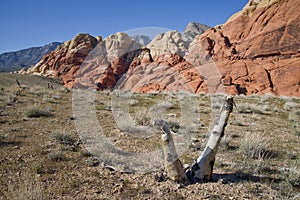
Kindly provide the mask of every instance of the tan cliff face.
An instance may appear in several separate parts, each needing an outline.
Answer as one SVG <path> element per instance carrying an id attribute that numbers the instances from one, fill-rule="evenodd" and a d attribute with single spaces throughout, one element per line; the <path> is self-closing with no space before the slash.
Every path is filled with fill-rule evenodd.
<path id="1" fill-rule="evenodd" d="M 115 88 L 140 92 L 163 91 L 161 90 L 176 91 L 183 90 L 197 93 L 202 92 L 225 92 L 233 94 L 260 94 L 273 93 L 277 95 L 300 96 L 300 38 L 299 34 L 300 26 L 300 1 L 278 0 L 251 0 L 242 11 L 234 15 L 222 26 L 210 29 L 201 34 L 190 34 L 196 37 L 191 41 L 187 41 L 184 35 L 175 30 L 157 35 L 145 48 L 124 33 L 116 33 L 103 40 L 100 36 L 95 38 L 87 34 L 79 34 L 70 41 L 66 42 L 55 51 L 48 54 L 37 64 L 25 73 L 36 74 L 61 78 L 63 83 L 69 87 L 89 87 L 99 89 L 111 89 Z"/>

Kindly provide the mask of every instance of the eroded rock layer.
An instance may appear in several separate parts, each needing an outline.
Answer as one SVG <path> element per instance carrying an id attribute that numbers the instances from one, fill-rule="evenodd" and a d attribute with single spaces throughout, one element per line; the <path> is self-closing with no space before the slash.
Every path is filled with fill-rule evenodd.
<path id="1" fill-rule="evenodd" d="M 137 92 L 164 91 L 162 90 L 175 91 L 185 90 L 196 93 L 203 92 L 211 93 L 218 92 L 224 92 L 232 94 L 261 94 L 272 93 L 277 95 L 300 96 L 300 26 L 300 0 L 251 0 L 242 11 L 231 17 L 224 25 L 209 29 L 204 32 L 198 28 L 198 24 L 190 24 L 188 32 L 182 35 L 179 31 L 172 31 L 160 34 L 153 39 L 146 47 L 140 44 L 124 33 L 115 33 L 104 40 L 100 37 L 93 37 L 87 34 L 79 34 L 71 40 L 66 42 L 55 51 L 48 54 L 37 64 L 25 73 L 36 74 L 61 78 L 63 84 L 69 87 L 84 87 L 95 88 L 99 90 L 115 88 Z M 191 33 L 194 29 L 198 33 Z"/>

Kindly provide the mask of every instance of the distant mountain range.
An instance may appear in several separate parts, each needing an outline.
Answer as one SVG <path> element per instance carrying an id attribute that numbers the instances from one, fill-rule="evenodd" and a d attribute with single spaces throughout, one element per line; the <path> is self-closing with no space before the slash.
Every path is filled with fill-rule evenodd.
<path id="1" fill-rule="evenodd" d="M 41 47 L 34 47 L 21 50 L 13 52 L 9 52 L 1 54 L 0 55 L 0 72 L 6 72 L 18 70 L 22 68 L 27 68 L 39 62 L 42 58 L 45 55 L 51 51 L 54 51 L 58 46 L 62 44 L 63 43 L 58 42 L 54 42 L 49 44 L 48 44 Z"/>
<path id="2" fill-rule="evenodd" d="M 141 35 L 135 35 L 130 37 L 135 40 L 137 42 L 145 46 L 151 42 L 151 38 L 149 36 Z"/>

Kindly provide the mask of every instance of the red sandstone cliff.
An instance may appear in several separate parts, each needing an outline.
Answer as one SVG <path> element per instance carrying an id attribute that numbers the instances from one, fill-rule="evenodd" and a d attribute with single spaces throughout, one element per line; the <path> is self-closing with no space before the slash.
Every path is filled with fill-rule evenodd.
<path id="1" fill-rule="evenodd" d="M 191 42 L 187 42 L 179 32 L 173 31 L 158 35 L 145 48 L 123 33 L 114 34 L 103 40 L 99 37 L 95 38 L 87 34 L 79 34 L 70 41 L 64 43 L 57 51 L 49 53 L 36 65 L 27 71 L 27 73 L 44 75 L 61 78 L 64 84 L 69 87 L 91 87 L 99 89 L 114 88 L 142 92 L 169 90 L 172 91 L 185 90 L 197 93 L 202 92 L 225 92 L 233 94 L 258 94 L 273 93 L 279 95 L 300 96 L 300 33 L 300 0 L 251 0 L 242 11 L 234 15 L 222 26 L 210 29 L 198 36 Z"/>
<path id="2" fill-rule="evenodd" d="M 241 12 L 230 18 L 220 30 L 212 29 L 204 33 L 199 40 L 202 45 L 206 45 L 207 53 L 210 54 L 218 67 L 227 85 L 228 89 L 232 92 L 234 91 L 233 86 L 237 86 L 248 94 L 256 93 L 261 94 L 271 92 L 281 95 L 289 95 L 300 96 L 300 89 L 299 91 L 300 79 L 300 4 L 300 0 L 265 0 L 257 1 L 251 0 Z"/>

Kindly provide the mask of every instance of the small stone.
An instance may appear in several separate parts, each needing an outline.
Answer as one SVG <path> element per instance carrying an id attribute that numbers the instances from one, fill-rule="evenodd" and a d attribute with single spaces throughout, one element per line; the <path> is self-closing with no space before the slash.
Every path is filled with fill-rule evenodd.
<path id="1" fill-rule="evenodd" d="M 70 116 L 69 118 L 70 120 L 74 120 L 77 119 L 73 116 Z"/>

